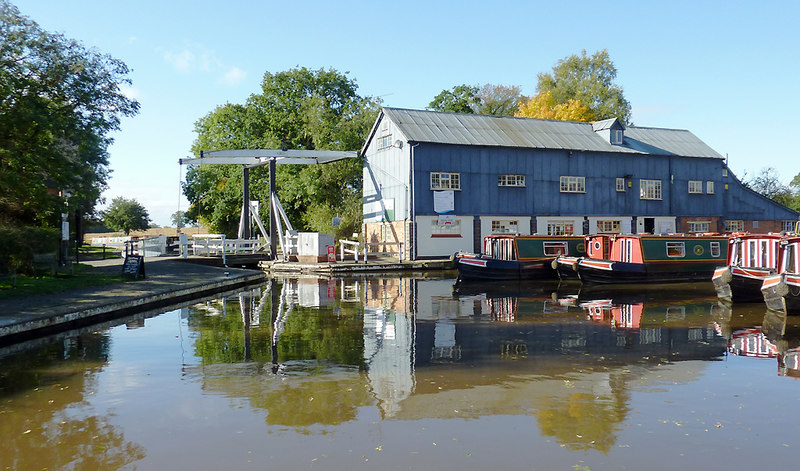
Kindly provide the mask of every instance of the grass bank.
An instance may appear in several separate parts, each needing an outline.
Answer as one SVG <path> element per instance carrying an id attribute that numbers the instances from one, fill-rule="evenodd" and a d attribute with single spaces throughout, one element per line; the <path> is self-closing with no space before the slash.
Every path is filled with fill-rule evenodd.
<path id="1" fill-rule="evenodd" d="M 98 273 L 92 266 L 81 264 L 75 264 L 71 274 L 59 274 L 35 277 L 31 276 L 19 275 L 15 279 L 9 276 L 3 276 L 0 280 L 0 300 L 21 297 L 26 297 L 68 291 L 126 281 L 122 274 L 114 275 L 106 273 Z"/>

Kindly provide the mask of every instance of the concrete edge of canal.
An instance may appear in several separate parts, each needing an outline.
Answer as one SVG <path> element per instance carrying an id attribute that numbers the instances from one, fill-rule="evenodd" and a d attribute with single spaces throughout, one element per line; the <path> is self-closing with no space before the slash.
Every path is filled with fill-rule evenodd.
<path id="1" fill-rule="evenodd" d="M 142 311 L 171 306 L 190 300 L 262 282 L 267 278 L 265 272 L 228 268 L 208 267 L 175 260 L 147 262 L 148 275 L 145 279 L 75 291 L 17 300 L 0 304 L 0 347 L 88 325 L 96 324 Z"/>

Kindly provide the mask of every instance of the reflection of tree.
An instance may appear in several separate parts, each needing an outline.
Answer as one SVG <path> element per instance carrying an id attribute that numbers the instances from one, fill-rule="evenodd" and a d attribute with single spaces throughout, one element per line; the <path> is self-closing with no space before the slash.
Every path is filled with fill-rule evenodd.
<path id="1" fill-rule="evenodd" d="M 272 361 L 271 348 L 271 334 L 268 326 L 250 327 L 249 332 L 249 339 L 246 339 L 244 322 L 239 303 L 226 303 L 226 308 L 223 315 L 207 315 L 206 311 L 195 308 L 190 308 L 188 322 L 189 328 L 198 334 L 195 341 L 195 355 L 202 358 L 204 364 L 230 363 L 237 363 L 245 361 L 247 352 L 253 361 L 264 363 Z"/>
<path id="2" fill-rule="evenodd" d="M 227 302 L 224 307 L 215 305 L 189 309 L 189 327 L 196 332 L 195 354 L 202 359 L 203 367 L 197 370 L 202 376 L 205 389 L 221 392 L 230 398 L 246 398 L 253 407 L 266 410 L 267 424 L 294 427 L 307 432 L 312 425 L 336 425 L 355 419 L 358 408 L 371 402 L 365 377 L 359 370 L 363 368 L 364 341 L 363 337 L 362 308 L 359 303 L 349 303 L 343 306 L 306 308 L 294 304 L 283 322 L 276 347 L 277 357 L 272 359 L 273 323 L 278 316 L 280 302 L 277 292 L 286 293 L 275 284 L 272 288 L 272 299 L 263 298 L 263 311 L 242 313 L 239 303 Z M 279 376 L 269 374 L 274 368 L 264 366 L 271 362 L 282 365 Z M 243 319 L 260 319 L 259 325 L 246 327 Z M 236 368 L 211 366 L 217 364 L 230 364 L 244 363 Z M 242 303 L 246 311 L 253 307 L 254 303 Z M 284 298 L 283 304 L 292 300 Z"/>
<path id="3" fill-rule="evenodd" d="M 607 453 L 615 443 L 619 425 L 626 417 L 628 410 L 628 394 L 625 389 L 624 378 L 620 376 L 612 376 L 609 380 L 610 391 L 598 394 L 594 391 L 577 391 L 564 396 L 541 396 L 537 402 L 536 416 L 543 434 L 554 436 L 560 442 L 571 449 L 580 450 L 594 449 Z"/>
<path id="4" fill-rule="evenodd" d="M 145 451 L 140 445 L 126 441 L 123 434 L 115 429 L 108 417 L 77 414 L 73 417 L 72 411 L 80 408 L 87 390 L 95 389 L 92 383 L 94 377 L 105 364 L 108 350 L 108 338 L 103 335 L 86 335 L 4 359 L 0 363 L 0 398 L 0 436 L 2 440 L 0 459 L 0 469 L 118 469 L 145 457 Z"/>
<path id="5" fill-rule="evenodd" d="M 312 379 L 293 386 L 279 388 L 270 392 L 254 404 L 268 409 L 267 423 L 271 425 L 282 425 L 296 427 L 307 427 L 315 424 L 326 425 L 338 425 L 356 418 L 357 408 L 371 403 L 370 396 L 360 374 L 353 372 L 354 378 L 337 380 L 328 380 Z"/>
<path id="6" fill-rule="evenodd" d="M 341 365 L 362 365 L 364 344 L 363 335 L 363 324 L 361 316 L 344 309 L 340 311 L 338 316 L 329 308 L 305 308 L 297 307 L 287 321 L 278 345 L 279 361 L 298 360 L 323 359 Z"/>

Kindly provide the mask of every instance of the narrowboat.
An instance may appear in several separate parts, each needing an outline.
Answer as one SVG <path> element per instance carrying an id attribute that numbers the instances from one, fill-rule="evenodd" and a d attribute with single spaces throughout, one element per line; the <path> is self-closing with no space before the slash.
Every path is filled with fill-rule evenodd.
<path id="1" fill-rule="evenodd" d="M 765 278 L 777 273 L 778 258 L 782 236 L 778 234 L 747 234 L 732 236 L 729 241 L 728 260 L 726 266 L 717 268 L 714 273 L 712 279 L 718 295 L 721 299 L 733 302 L 759 302 L 764 298 L 761 289 Z"/>
<path id="2" fill-rule="evenodd" d="M 778 264 L 778 270 L 776 274 L 765 277 L 761 289 L 762 294 L 768 308 L 786 314 L 800 314 L 800 236 L 796 235 L 783 237 L 780 243 L 780 250 Z"/>
<path id="3" fill-rule="evenodd" d="M 611 234 L 597 234 L 585 236 L 585 257 L 599 259 L 608 259 Z M 565 280 L 578 280 L 577 265 L 578 261 L 584 257 L 571 255 L 564 255 L 556 258 L 553 263 L 560 279 Z"/>
<path id="4" fill-rule="evenodd" d="M 728 245 L 726 236 L 705 234 L 699 235 L 674 234 L 670 235 L 615 235 L 610 238 L 609 259 L 582 258 L 577 264 L 577 269 L 580 280 L 585 283 L 615 284 L 620 283 L 671 283 L 705 281 L 710 281 L 715 269 L 725 264 L 727 257 Z"/>
<path id="5" fill-rule="evenodd" d="M 583 236 L 500 235 L 489 235 L 484 238 L 483 253 L 477 254 L 458 252 L 456 256 L 456 265 L 459 272 L 459 278 L 466 280 L 548 279 L 557 279 L 557 274 L 551 263 L 560 255 L 579 255 L 584 253 L 584 243 Z"/>

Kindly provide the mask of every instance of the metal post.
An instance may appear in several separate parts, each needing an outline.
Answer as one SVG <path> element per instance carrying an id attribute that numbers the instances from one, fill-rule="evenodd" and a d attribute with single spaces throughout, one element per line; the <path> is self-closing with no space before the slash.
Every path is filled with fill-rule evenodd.
<path id="1" fill-rule="evenodd" d="M 276 160 L 274 157 L 269 160 L 269 174 L 270 196 L 270 259 L 274 261 L 277 259 L 277 242 L 278 244 L 277 235 L 277 219 L 278 215 L 276 211 L 274 202 L 276 189 L 275 181 L 276 177 Z"/>
<path id="2" fill-rule="evenodd" d="M 243 232 L 242 239 L 249 240 L 251 236 L 250 231 L 250 211 L 249 180 L 249 168 L 246 166 L 243 167 Z"/>

